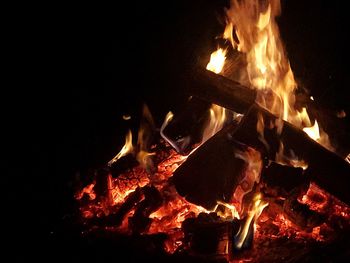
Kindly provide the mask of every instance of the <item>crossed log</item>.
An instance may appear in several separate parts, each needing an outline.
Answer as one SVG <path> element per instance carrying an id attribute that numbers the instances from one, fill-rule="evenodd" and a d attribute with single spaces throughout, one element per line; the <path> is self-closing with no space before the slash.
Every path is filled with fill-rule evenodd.
<path id="1" fill-rule="evenodd" d="M 233 156 L 238 144 L 243 144 L 260 151 L 264 157 L 274 161 L 282 143 L 286 152 L 293 152 L 299 159 L 303 160 L 308 164 L 308 168 L 304 171 L 305 180 L 313 181 L 320 186 L 344 202 L 350 205 L 350 165 L 341 157 L 325 148 L 312 139 L 304 132 L 286 121 L 282 121 L 282 129 L 278 130 L 276 126 L 269 125 L 280 120 L 273 114 L 255 103 L 256 97 L 256 91 L 248 88 L 237 82 L 203 69 L 197 69 L 187 76 L 191 94 L 206 101 L 219 105 L 245 115 L 238 126 L 232 124 L 223 129 L 201 146 L 176 170 L 172 179 L 179 193 L 190 201 L 211 210 L 218 200 L 226 201 L 232 195 L 232 191 L 237 184 L 237 175 L 243 171 L 242 160 L 238 160 Z M 262 133 L 257 131 L 257 121 L 261 116 L 264 122 Z M 261 141 L 261 134 L 265 136 Z"/>

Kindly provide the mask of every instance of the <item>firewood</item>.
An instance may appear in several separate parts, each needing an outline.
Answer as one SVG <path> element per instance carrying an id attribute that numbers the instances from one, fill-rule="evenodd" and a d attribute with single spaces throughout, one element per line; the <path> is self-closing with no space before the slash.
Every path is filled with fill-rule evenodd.
<path id="1" fill-rule="evenodd" d="M 207 70 L 199 68 L 197 68 L 192 71 L 188 77 L 189 81 L 189 85 L 190 93 L 195 96 L 207 101 L 214 103 L 239 113 L 245 113 L 254 102 L 256 98 L 256 91 L 248 88 L 244 86 L 239 83 Z"/>
<path id="2" fill-rule="evenodd" d="M 336 154 L 328 150 L 309 137 L 306 133 L 287 122 L 283 120 L 281 132 L 278 132 L 278 127 L 274 124 L 278 122 L 277 117 L 272 114 L 268 111 L 254 104 L 243 118 L 238 128 L 233 132 L 232 136 L 238 141 L 259 150 L 267 156 L 271 160 L 275 160 L 278 153 L 282 142 L 284 148 L 284 152 L 289 153 L 293 153 L 298 159 L 306 162 L 308 166 L 304 176 L 346 203 L 350 204 L 350 192 L 348 190 L 350 179 L 350 166 L 346 161 Z M 264 124 L 263 134 L 265 143 L 261 138 L 261 133 L 259 134 L 256 127 L 258 122 L 259 116 L 263 118 Z"/>
<path id="3" fill-rule="evenodd" d="M 231 222 L 222 220 L 221 218 L 214 213 L 207 214 L 205 213 L 200 213 L 197 218 L 189 218 L 184 221 L 182 225 L 185 234 L 184 241 L 193 253 L 197 253 L 207 255 L 225 255 L 229 241 L 228 239 L 230 235 L 231 226 Z"/>
<path id="4" fill-rule="evenodd" d="M 142 192 L 144 196 L 144 200 L 137 204 L 135 212 L 132 218 L 130 218 L 129 223 L 133 232 L 136 233 L 141 233 L 146 230 L 149 226 L 152 220 L 149 217 L 150 214 L 158 209 L 162 204 L 162 198 L 159 192 L 155 187 L 151 186 L 146 186 L 142 188 Z"/>
<path id="5" fill-rule="evenodd" d="M 320 186 L 346 203 L 350 203 L 350 193 L 348 190 L 348 186 L 350 171 L 350 165 L 341 158 L 323 147 L 312 139 L 305 133 L 301 130 L 286 122 L 282 122 L 283 127 L 281 133 L 278 132 L 278 127 L 270 125 L 277 123 L 277 117 L 255 104 L 251 108 L 236 129 L 232 124 L 223 129 L 199 148 L 176 170 L 172 179 L 180 195 L 184 196 L 187 200 L 196 204 L 201 205 L 208 209 L 212 209 L 218 200 L 227 201 L 231 198 L 232 194 L 238 183 L 239 177 L 244 168 L 244 162 L 240 159 L 235 158 L 234 153 L 238 150 L 243 150 L 242 145 L 248 145 L 258 150 L 269 159 L 274 161 L 282 143 L 286 152 L 293 151 L 296 156 L 308 164 L 308 168 L 305 172 L 305 180 L 316 182 Z M 264 121 L 264 140 L 261 139 L 261 134 L 258 133 L 256 128 L 259 116 L 260 114 Z"/>
<path id="6" fill-rule="evenodd" d="M 326 217 L 323 215 L 311 210 L 306 204 L 301 204 L 297 199 L 299 195 L 299 188 L 295 188 L 290 195 L 284 202 L 283 209 L 284 215 L 291 221 L 302 229 L 311 231 L 313 227 L 315 227 L 319 225 L 325 221 Z"/>
<path id="7" fill-rule="evenodd" d="M 290 191 L 296 187 L 304 183 L 309 179 L 304 176 L 304 171 L 302 168 L 285 165 L 270 161 L 270 162 L 267 166 L 263 168 L 261 177 L 265 186 L 264 193 L 269 194 L 274 196 L 285 197 L 289 194 Z"/>
<path id="8" fill-rule="evenodd" d="M 187 76 L 186 76 L 189 94 L 207 101 L 213 103 L 242 114 L 246 113 L 251 105 L 255 102 L 257 94 L 256 91 L 233 80 L 196 66 L 190 70 Z M 316 118 L 323 128 L 324 126 L 327 133 L 332 135 L 331 137 L 336 144 L 338 153 L 344 158 L 349 153 L 350 145 L 347 141 L 349 129 L 348 125 L 345 125 L 345 121 L 335 117 L 335 112 L 325 107 L 310 99 L 309 95 L 302 93 L 298 93 L 296 96 L 296 101 L 295 105 L 300 111 L 302 107 L 306 108 L 311 118 Z"/>
<path id="9" fill-rule="evenodd" d="M 244 161 L 238 158 L 234 155 L 237 150 L 243 150 L 243 146 L 235 143 L 230 136 L 235 126 L 228 126 L 220 131 L 201 146 L 193 153 L 188 158 L 175 172 L 171 179 L 180 195 L 184 196 L 188 201 L 206 208 L 210 210 L 214 208 L 218 201 L 229 202 L 232 196 L 234 190 L 239 183 L 240 175 L 244 167 Z"/>

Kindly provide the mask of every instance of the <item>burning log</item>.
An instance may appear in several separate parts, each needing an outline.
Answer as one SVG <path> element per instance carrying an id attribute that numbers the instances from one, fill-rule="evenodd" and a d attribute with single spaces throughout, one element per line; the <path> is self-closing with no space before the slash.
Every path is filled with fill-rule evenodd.
<path id="1" fill-rule="evenodd" d="M 307 179 L 304 175 L 304 170 L 299 167 L 293 167 L 279 164 L 275 162 L 270 162 L 268 166 L 265 167 L 262 171 L 262 179 L 266 186 L 264 192 L 266 194 L 277 196 L 287 196 L 289 192 L 299 185 L 301 185 L 307 181 Z"/>
<path id="2" fill-rule="evenodd" d="M 174 183 L 180 195 L 184 196 L 189 201 L 209 209 L 213 208 L 218 200 L 227 201 L 231 198 L 233 189 L 235 189 L 238 183 L 239 174 L 243 171 L 244 166 L 244 162 L 240 159 L 235 158 L 234 153 L 238 150 L 242 150 L 242 143 L 258 150 L 271 160 L 275 160 L 277 155 L 280 151 L 281 142 L 286 152 L 291 151 L 302 160 L 308 164 L 308 168 L 305 172 L 305 180 L 310 180 L 314 181 L 319 185 L 345 202 L 350 204 L 350 193 L 348 190 L 348 177 L 350 173 L 350 165 L 337 155 L 329 151 L 310 138 L 301 130 L 286 122 L 282 122 L 283 127 L 280 134 L 277 126 L 270 126 L 278 121 L 277 117 L 255 104 L 251 108 L 241 121 L 240 125 L 236 128 L 232 125 L 223 129 L 193 153 L 175 172 L 173 178 Z M 264 123 L 262 132 L 264 136 L 263 140 L 257 129 L 257 124 L 259 119 L 261 115 Z M 334 175 L 338 177 L 334 181 Z"/>
<path id="3" fill-rule="evenodd" d="M 249 108 L 255 101 L 257 94 L 255 90 L 247 88 L 239 83 L 212 72 L 204 69 L 199 68 L 191 72 L 190 82 L 190 86 L 189 86 L 191 94 L 202 99 L 219 105 L 239 113 L 245 113 Z"/>
<path id="4" fill-rule="evenodd" d="M 270 160 L 275 160 L 280 151 L 281 142 L 284 148 L 284 152 L 291 153 L 307 163 L 308 167 L 305 172 L 305 176 L 316 183 L 320 186 L 346 203 L 350 204 L 350 193 L 348 190 L 348 186 L 350 171 L 350 165 L 336 154 L 328 150 L 309 137 L 306 133 L 287 122 L 280 123 L 281 126 L 271 125 L 279 122 L 278 118 L 266 110 L 255 104 L 254 103 L 242 120 L 238 128 L 233 132 L 232 136 L 238 141 L 246 144 L 266 154 Z M 260 118 L 264 122 L 262 131 L 257 132 L 257 124 Z M 263 141 L 260 134 L 265 136 Z M 277 129 L 281 129 L 280 133 Z"/>
<path id="5" fill-rule="evenodd" d="M 202 206 L 208 209 L 213 209 L 219 200 L 225 202 L 229 202 L 235 189 L 239 182 L 240 174 L 243 170 L 244 166 L 244 160 L 235 157 L 234 154 L 237 150 L 242 150 L 243 145 L 235 144 L 230 135 L 234 126 L 228 126 L 220 131 L 194 152 L 188 158 L 175 172 L 171 179 L 180 195 L 184 196 L 189 202 Z"/>
<path id="6" fill-rule="evenodd" d="M 295 224 L 303 229 L 310 230 L 325 221 L 326 217 L 319 213 L 314 211 L 310 210 L 309 206 L 305 204 L 301 204 L 297 199 L 300 193 L 300 189 L 296 187 L 289 196 L 284 202 L 283 208 L 284 214 L 287 218 Z"/>
<path id="7" fill-rule="evenodd" d="M 203 68 L 197 66 L 191 70 L 187 77 L 188 89 L 190 94 L 202 99 L 216 104 L 236 112 L 244 114 L 248 111 L 250 106 L 256 101 L 257 95 L 256 91 L 224 76 L 216 74 Z M 347 143 L 348 129 L 344 122 L 338 119 L 334 120 L 335 113 L 329 109 L 323 107 L 314 101 L 310 99 L 310 96 L 305 94 L 296 94 L 296 100 L 295 105 L 300 111 L 303 107 L 307 107 L 307 112 L 322 123 L 322 126 L 325 126 L 332 134 L 337 145 L 338 152 L 344 159 L 349 151 L 349 143 Z"/>

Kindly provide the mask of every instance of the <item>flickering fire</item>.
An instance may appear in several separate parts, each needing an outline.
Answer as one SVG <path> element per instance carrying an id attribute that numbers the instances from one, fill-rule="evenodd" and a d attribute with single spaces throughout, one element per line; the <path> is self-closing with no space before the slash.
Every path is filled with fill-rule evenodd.
<path id="1" fill-rule="evenodd" d="M 142 114 L 143 118 L 138 131 L 137 143 L 133 146 L 131 129 L 127 133 L 123 147 L 115 157 L 108 162 L 109 172 L 104 178 L 105 188 L 101 194 L 99 181 L 95 179 L 76 193 L 75 198 L 83 203 L 80 208 L 83 219 L 92 225 L 98 220 L 113 217 L 112 227 L 120 233 L 156 234 L 165 232 L 169 238 L 164 242 L 164 250 L 171 254 L 183 247 L 184 232 L 182 228 L 183 222 L 191 218 L 196 218 L 202 213 L 208 214 L 214 213 L 224 222 L 240 219 L 242 223 L 233 241 L 236 249 L 241 250 L 250 230 L 260 240 L 269 240 L 281 237 L 292 237 L 322 241 L 328 240 L 325 232 L 330 232 L 329 219 L 309 230 L 301 229 L 284 215 L 283 210 L 277 203 L 286 197 L 281 197 L 270 204 L 261 191 L 261 173 L 265 165 L 261 151 L 246 146 L 244 151 L 232 152 L 232 157 L 244 160 L 245 167 L 229 202 L 217 201 L 217 206 L 211 211 L 190 202 L 184 197 L 179 195 L 171 181 L 174 172 L 188 157 L 179 154 L 178 143 L 186 143 L 187 137 L 181 138 L 182 142 L 172 140 L 164 134 L 164 130 L 174 117 L 172 111 L 167 114 L 159 130 L 162 139 L 152 145 L 151 136 L 157 129 L 149 109 L 144 105 Z M 275 18 L 280 14 L 281 9 L 279 0 L 260 1 L 256 0 L 231 0 L 231 8 L 227 10 L 227 24 L 223 37 L 231 42 L 233 47 L 246 56 L 247 65 L 245 73 L 240 76 L 240 82 L 258 91 L 257 103 L 266 108 L 280 118 L 273 125 L 281 132 L 284 119 L 301 129 L 317 142 L 332 150 L 327 134 L 319 126 L 317 120 L 312 124 L 306 108 L 299 111 L 294 107 L 295 93 L 297 86 L 281 40 Z M 298 197 L 299 203 L 308 206 L 310 210 L 325 214 L 331 211 L 332 215 L 350 220 L 350 209 L 317 186 L 311 183 L 307 192 Z M 191 154 L 224 127 L 228 117 L 228 110 L 213 103 L 209 110 L 209 119 L 201 134 L 202 141 L 192 149 Z M 292 152 L 287 155 L 284 150 L 284 146 L 281 141 L 275 162 L 289 166 L 307 168 L 307 164 Z M 219 48 L 212 53 L 206 68 L 217 74 L 221 74 L 225 65 L 227 49 Z M 117 166 L 122 158 L 130 154 L 139 164 L 116 174 L 112 174 L 113 167 Z M 259 134 L 259 140 L 268 148 L 270 147 L 265 139 L 263 115 L 259 115 L 256 127 Z M 133 219 L 141 214 L 144 224 L 137 225 Z M 101 224 L 107 229 L 112 222 L 108 221 Z M 277 231 L 270 234 L 269 230 L 277 227 Z M 122 116 L 127 121 L 131 116 Z M 152 204 L 148 207 L 144 207 L 147 202 Z M 86 195 L 89 202 L 83 201 Z M 220 176 L 219 170 L 216 176 Z"/>
<path id="2" fill-rule="evenodd" d="M 246 74 L 241 74 L 239 82 L 258 90 L 258 94 L 257 103 L 266 108 L 277 116 L 302 129 L 306 128 L 307 134 L 314 139 L 318 132 L 319 137 L 317 141 L 329 149 L 334 150 L 330 145 L 328 138 L 327 134 L 315 130 L 319 128 L 314 126 L 312 134 L 308 127 L 312 125 L 305 107 L 300 113 L 294 106 L 297 85 L 280 36 L 276 19 L 281 13 L 280 1 L 270 0 L 271 1 L 248 0 L 241 1 L 235 0 L 231 0 L 231 6 L 227 13 L 227 18 L 228 22 L 224 32 L 223 37 L 231 42 L 233 47 L 246 55 L 247 65 L 246 70 Z M 233 38 L 233 34 L 237 37 L 238 41 Z"/>

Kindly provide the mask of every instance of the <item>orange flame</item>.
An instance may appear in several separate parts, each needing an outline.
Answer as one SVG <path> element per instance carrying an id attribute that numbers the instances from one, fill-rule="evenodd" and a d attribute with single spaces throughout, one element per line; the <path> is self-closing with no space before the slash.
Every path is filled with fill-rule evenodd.
<path id="1" fill-rule="evenodd" d="M 231 0 L 231 6 L 227 13 L 228 22 L 224 32 L 223 37 L 231 42 L 233 47 L 246 55 L 247 64 L 246 73 L 241 75 L 240 82 L 258 90 L 257 103 L 266 108 L 274 114 L 300 128 L 309 127 L 311 124 L 305 107 L 301 113 L 296 110 L 294 106 L 295 100 L 295 91 L 297 87 L 294 76 L 280 37 L 278 26 L 275 18 L 280 15 L 281 11 L 280 0 L 274 0 L 263 1 L 255 0 Z M 317 141 L 328 149 L 332 149 L 329 145 L 329 140 L 319 138 Z M 327 137 L 325 133 L 318 135 L 321 137 Z M 237 37 L 238 41 L 233 38 L 233 33 Z"/>

